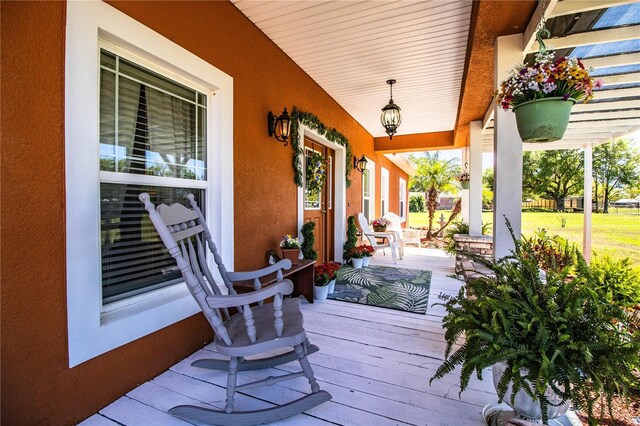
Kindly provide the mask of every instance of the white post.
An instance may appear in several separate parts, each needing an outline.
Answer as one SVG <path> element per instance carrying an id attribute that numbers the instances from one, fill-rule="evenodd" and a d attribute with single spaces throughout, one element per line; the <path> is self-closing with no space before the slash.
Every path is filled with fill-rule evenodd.
<path id="1" fill-rule="evenodd" d="M 590 263 L 591 257 L 591 245 L 592 223 L 592 185 L 593 181 L 592 170 L 592 144 L 590 143 L 584 145 L 584 189 L 583 208 L 584 212 L 583 235 L 583 255 L 586 261 Z"/>
<path id="2" fill-rule="evenodd" d="M 468 224 L 469 223 L 470 207 L 469 201 L 470 199 L 470 190 L 466 189 L 461 189 L 461 217 L 464 222 Z M 462 148 L 462 170 L 468 172 L 464 165 L 469 163 L 469 147 Z"/>
<path id="3" fill-rule="evenodd" d="M 516 238 L 520 238 L 521 232 L 522 176 L 522 161 L 523 151 L 522 142 L 517 131 L 515 116 L 512 111 L 505 111 L 496 104 L 494 116 L 494 213 L 493 217 L 494 257 L 498 258 L 508 255 L 514 246 L 505 222 L 505 217 L 511 224 Z M 509 70 L 523 59 L 522 46 L 522 34 L 498 37 L 496 41 L 495 58 L 494 87 L 497 88 L 502 80 L 506 78 Z"/>
<path id="4" fill-rule="evenodd" d="M 469 169 L 470 177 L 469 204 L 469 232 L 470 236 L 478 236 L 482 235 L 482 148 L 482 121 L 475 121 L 470 123 Z"/>

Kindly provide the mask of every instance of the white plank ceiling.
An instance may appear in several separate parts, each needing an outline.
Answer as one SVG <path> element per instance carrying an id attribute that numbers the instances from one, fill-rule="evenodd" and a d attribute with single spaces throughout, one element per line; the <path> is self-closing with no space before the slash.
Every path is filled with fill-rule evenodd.
<path id="1" fill-rule="evenodd" d="M 462 80 L 472 4 L 470 0 L 448 1 L 323 1 L 317 0 L 287 1 L 232 0 L 234 4 L 350 114 L 374 136 L 386 136 L 380 121 L 381 109 L 389 100 L 388 78 L 398 80 L 393 89 L 394 100 L 402 109 L 402 123 L 398 131 L 398 135 L 450 130 L 454 128 Z"/>

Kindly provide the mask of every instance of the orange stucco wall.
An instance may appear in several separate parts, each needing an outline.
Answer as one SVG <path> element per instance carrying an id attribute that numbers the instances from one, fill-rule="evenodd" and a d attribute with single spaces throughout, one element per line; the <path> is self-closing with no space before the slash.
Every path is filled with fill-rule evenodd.
<path id="1" fill-rule="evenodd" d="M 1 230 L 1 405 L 2 424 L 72 424 L 82 419 L 195 350 L 211 339 L 211 331 L 200 314 L 69 369 L 67 347 L 65 252 L 64 96 L 65 2 L 0 2 L 2 43 L 1 60 L 1 112 L 2 143 Z M 376 162 L 378 187 L 381 165 L 390 171 L 390 206 L 398 206 L 397 178 L 407 176 L 384 157 L 373 152 L 373 137 L 365 130 L 230 3 L 224 2 L 114 2 L 110 4 L 234 77 L 234 130 L 235 266 L 237 270 L 262 266 L 265 251 L 274 248 L 282 234 L 296 232 L 296 192 L 291 164 L 292 148 L 283 146 L 266 135 L 266 114 L 270 109 L 277 113 L 285 106 L 315 113 L 327 126 L 336 127 L 350 140 L 355 155 L 365 154 Z M 353 185 L 347 192 L 348 215 L 361 210 L 361 175 L 352 172 Z"/>

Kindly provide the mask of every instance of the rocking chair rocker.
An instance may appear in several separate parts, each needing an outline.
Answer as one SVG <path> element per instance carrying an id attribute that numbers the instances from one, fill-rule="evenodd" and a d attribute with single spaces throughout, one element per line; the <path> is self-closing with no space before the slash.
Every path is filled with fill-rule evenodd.
<path id="1" fill-rule="evenodd" d="M 296 415 L 330 400 L 331 396 L 328 392 L 320 390 L 306 355 L 319 351 L 318 347 L 309 343 L 303 327 L 303 319 L 298 298 L 283 298 L 294 290 L 291 281 L 282 277 L 282 270 L 291 268 L 290 260 L 282 260 L 271 266 L 252 272 L 228 272 L 219 255 L 203 216 L 192 194 L 187 195 L 192 210 L 180 204 L 154 206 L 146 192 L 139 196 L 163 242 L 176 261 L 189 290 L 215 332 L 214 344 L 218 353 L 230 357 L 229 361 L 210 359 L 197 360 L 191 364 L 196 367 L 218 370 L 228 370 L 225 410 L 217 410 L 199 406 L 181 405 L 168 410 L 170 414 L 190 422 L 221 425 L 249 425 L 273 422 Z M 307 377 L 312 393 L 289 403 L 268 409 L 252 411 L 234 411 L 234 398 L 235 392 L 266 384 L 270 385 L 303 376 Z M 295 360 L 299 361 L 302 371 L 283 375 L 236 386 L 237 371 L 264 369 L 290 362 Z M 205 251 L 208 245 L 229 294 L 224 296 L 215 282 L 207 265 Z M 239 295 L 233 288 L 233 281 L 253 280 L 255 291 Z M 291 351 L 284 354 L 246 361 L 244 357 L 262 354 L 284 347 L 293 347 Z M 276 271 L 278 282 L 262 290 L 259 278 Z M 265 299 L 272 298 L 273 303 L 264 303 Z M 231 315 L 230 308 L 235 308 L 238 312 Z"/>

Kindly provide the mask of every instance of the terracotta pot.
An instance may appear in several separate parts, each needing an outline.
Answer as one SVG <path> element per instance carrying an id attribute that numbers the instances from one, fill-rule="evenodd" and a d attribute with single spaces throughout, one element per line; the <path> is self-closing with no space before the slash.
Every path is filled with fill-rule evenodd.
<path id="1" fill-rule="evenodd" d="M 287 249 L 281 248 L 282 253 L 284 259 L 289 259 L 294 265 L 299 263 L 299 258 L 301 250 L 299 248 L 295 249 Z"/>
<path id="2" fill-rule="evenodd" d="M 386 232 L 387 227 L 385 226 L 375 226 L 374 224 L 373 228 L 375 232 Z"/>

